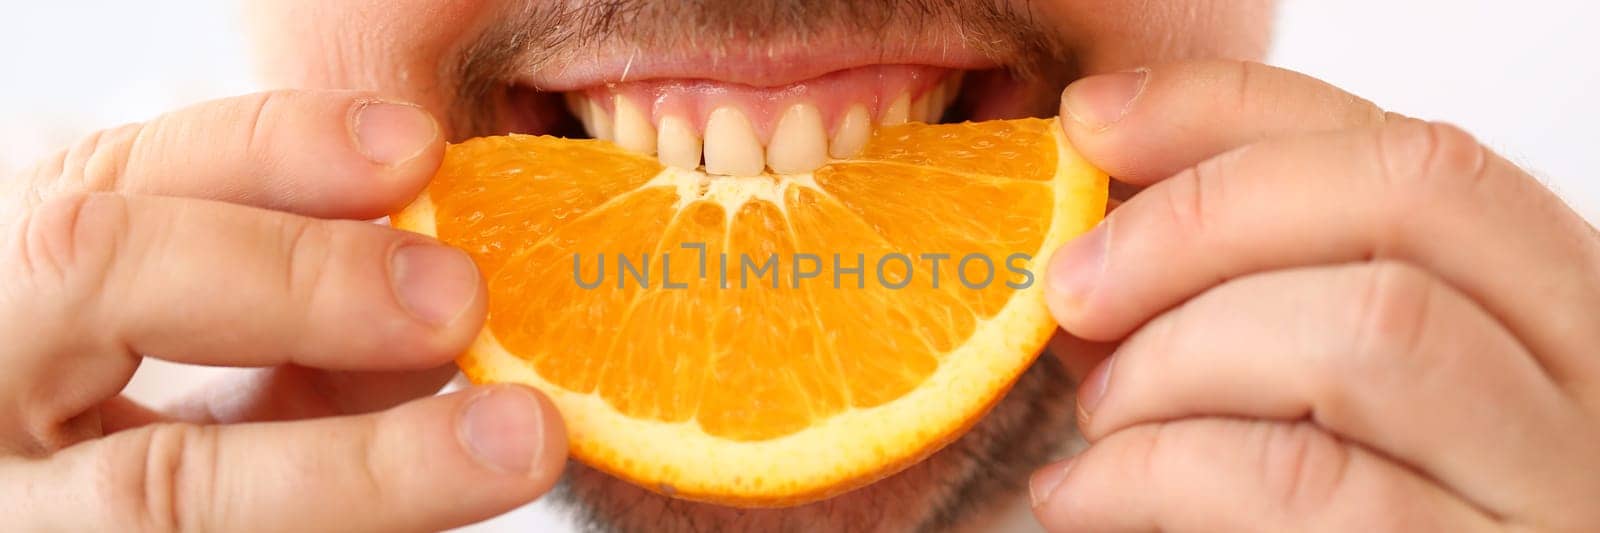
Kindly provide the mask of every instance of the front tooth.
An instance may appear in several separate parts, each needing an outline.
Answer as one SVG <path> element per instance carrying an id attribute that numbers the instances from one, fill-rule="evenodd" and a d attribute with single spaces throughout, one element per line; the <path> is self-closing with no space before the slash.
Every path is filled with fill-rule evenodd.
<path id="1" fill-rule="evenodd" d="M 705 128 L 704 157 L 706 173 L 739 176 L 756 176 L 761 174 L 764 166 L 764 152 L 753 127 L 744 113 L 732 107 L 720 107 L 711 113 Z"/>
<path id="2" fill-rule="evenodd" d="M 579 93 L 575 92 L 569 92 L 564 94 L 564 101 L 567 108 L 573 116 L 582 121 L 587 110 L 586 98 Z"/>
<path id="3" fill-rule="evenodd" d="M 587 132 L 592 130 L 592 121 L 589 116 L 589 112 L 588 99 L 580 93 L 573 93 L 565 94 L 566 104 L 569 110 Z"/>
<path id="4" fill-rule="evenodd" d="M 954 104 L 960 92 L 964 73 L 958 71 L 947 77 L 941 85 L 943 102 L 941 106 L 947 109 Z"/>
<path id="5" fill-rule="evenodd" d="M 903 124 L 909 120 L 910 106 L 911 103 L 909 93 L 901 93 L 885 110 L 880 118 L 879 123 L 883 125 L 892 125 Z"/>
<path id="6" fill-rule="evenodd" d="M 614 100 L 615 118 L 614 134 L 617 144 L 625 149 L 648 155 L 655 154 L 657 147 L 657 133 L 646 112 L 636 105 L 628 98 L 622 95 L 617 95 Z"/>
<path id="7" fill-rule="evenodd" d="M 838 160 L 853 157 L 858 154 L 869 140 L 872 130 L 870 113 L 865 105 L 857 104 L 848 109 L 836 128 L 830 147 L 830 155 Z"/>
<path id="8" fill-rule="evenodd" d="M 949 106 L 946 88 L 941 84 L 933 89 L 931 93 L 926 97 L 929 103 L 930 111 L 928 123 L 939 123 Z"/>
<path id="9" fill-rule="evenodd" d="M 946 77 L 942 84 L 948 95 L 953 97 L 956 92 L 960 89 L 964 79 L 964 72 L 958 71 Z"/>
<path id="10" fill-rule="evenodd" d="M 586 126 L 591 136 L 597 139 L 608 140 L 613 140 L 613 123 L 609 114 L 598 100 L 588 98 L 586 113 Z"/>
<path id="11" fill-rule="evenodd" d="M 932 122 L 929 117 L 933 114 L 932 105 L 933 107 L 932 92 L 925 94 L 913 102 L 909 116 L 910 121 L 915 122 L 928 123 Z"/>
<path id="12" fill-rule="evenodd" d="M 684 169 L 696 169 L 700 163 L 702 146 L 700 138 L 686 119 L 676 116 L 668 116 L 661 120 L 657 143 L 658 158 L 663 164 Z"/>
<path id="13" fill-rule="evenodd" d="M 820 168 L 827 160 L 828 142 L 820 111 L 815 106 L 808 104 L 797 104 L 788 108 L 780 119 L 766 150 L 767 164 L 773 171 L 782 174 L 796 174 L 810 172 Z"/>

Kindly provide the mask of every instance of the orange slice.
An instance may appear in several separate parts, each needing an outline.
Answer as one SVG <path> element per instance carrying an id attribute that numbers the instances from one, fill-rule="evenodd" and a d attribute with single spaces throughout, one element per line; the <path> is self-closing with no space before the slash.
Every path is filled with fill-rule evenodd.
<path id="1" fill-rule="evenodd" d="M 811 174 L 738 178 L 675 169 L 601 141 L 519 136 L 479 138 L 451 146 L 434 181 L 416 201 L 392 219 L 396 226 L 436 237 L 471 252 L 489 282 L 488 324 L 458 364 L 474 382 L 521 382 L 546 392 L 565 416 L 574 457 L 642 487 L 677 497 L 740 506 L 783 506 L 818 500 L 881 479 L 931 454 L 975 423 L 1033 360 L 1055 328 L 1043 301 L 1043 269 L 1050 252 L 1103 217 L 1108 178 L 1070 149 L 1054 120 L 1030 119 L 945 125 L 912 124 L 882 128 L 857 158 L 835 161 Z"/>

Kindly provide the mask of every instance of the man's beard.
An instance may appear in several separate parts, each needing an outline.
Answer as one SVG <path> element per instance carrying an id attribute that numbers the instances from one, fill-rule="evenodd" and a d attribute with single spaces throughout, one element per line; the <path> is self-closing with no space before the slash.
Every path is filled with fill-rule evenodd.
<path id="1" fill-rule="evenodd" d="M 455 139 L 506 132 L 493 117 L 507 106 L 500 100 L 518 73 L 564 70 L 591 60 L 599 49 L 620 49 L 659 57 L 691 56 L 716 65 L 721 57 L 742 57 L 751 50 L 804 49 L 848 35 L 871 35 L 880 55 L 891 55 L 900 46 L 937 44 L 969 46 L 995 62 L 1008 77 L 1060 88 L 1075 72 L 1062 33 L 1045 27 L 1029 1 L 983 0 L 574 0 L 508 3 L 512 10 L 498 14 L 468 43 L 441 65 L 440 79 L 450 80 L 453 103 L 450 115 Z"/>
<path id="2" fill-rule="evenodd" d="M 932 456 L 889 478 L 834 498 L 795 507 L 776 509 L 739 509 L 673 499 L 636 487 L 576 462 L 570 463 L 563 483 L 553 496 L 560 505 L 574 511 L 584 531 L 648 532 L 754 531 L 767 532 L 812 531 L 846 532 L 983 530 L 978 520 L 1008 503 L 1024 498 L 1028 477 L 1035 468 L 1066 453 L 1068 446 L 1078 442 L 1073 413 L 1073 385 L 1059 361 L 1046 352 L 1019 379 L 1012 389 L 972 430 Z"/>

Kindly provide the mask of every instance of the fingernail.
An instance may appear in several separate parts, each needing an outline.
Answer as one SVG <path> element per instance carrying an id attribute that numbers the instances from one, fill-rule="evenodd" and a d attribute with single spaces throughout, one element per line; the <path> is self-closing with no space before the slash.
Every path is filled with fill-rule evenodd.
<path id="1" fill-rule="evenodd" d="M 1116 358 L 1113 354 L 1100 363 L 1086 376 L 1080 386 L 1078 393 L 1079 425 L 1086 424 L 1099 405 L 1105 394 L 1110 373 Z"/>
<path id="2" fill-rule="evenodd" d="M 391 281 L 399 301 L 411 314 L 434 326 L 445 326 L 465 312 L 477 296 L 479 289 L 479 271 L 468 255 L 461 250 L 440 245 L 426 244 L 408 244 L 395 251 L 391 260 Z"/>
<path id="3" fill-rule="evenodd" d="M 1060 248 L 1052 257 L 1047 271 L 1047 290 L 1056 298 L 1065 300 L 1074 305 L 1084 303 L 1103 275 L 1108 239 L 1109 219 Z"/>
<path id="4" fill-rule="evenodd" d="M 437 124 L 425 110 L 415 105 L 376 101 L 358 102 L 351 126 L 357 149 L 372 162 L 382 165 L 394 165 L 410 160 L 434 143 L 439 136 Z"/>
<path id="5" fill-rule="evenodd" d="M 496 470 L 510 474 L 531 475 L 541 453 L 545 437 L 541 405 L 530 391 L 514 385 L 501 385 L 492 387 L 473 398 L 460 416 L 457 425 L 458 436 L 469 453 L 482 464 Z"/>
<path id="6" fill-rule="evenodd" d="M 1092 131 L 1102 131 L 1121 120 L 1144 87 L 1149 69 L 1140 68 L 1135 70 L 1098 75 L 1081 79 L 1069 85 L 1063 94 L 1063 102 L 1066 113 L 1076 122 Z"/>
<path id="7" fill-rule="evenodd" d="M 1072 467 L 1075 457 L 1050 464 L 1036 471 L 1031 477 L 1029 483 L 1029 491 L 1031 507 L 1037 507 L 1050 499 L 1052 494 L 1058 489 Z"/>

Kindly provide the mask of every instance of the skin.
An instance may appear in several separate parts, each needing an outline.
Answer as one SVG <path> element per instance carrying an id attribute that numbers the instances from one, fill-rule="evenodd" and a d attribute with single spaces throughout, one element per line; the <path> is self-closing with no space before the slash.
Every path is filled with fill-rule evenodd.
<path id="1" fill-rule="evenodd" d="M 1030 484 L 1037 517 L 1050 529 L 1111 531 L 1294 530 L 1319 531 L 1588 531 L 1600 526 L 1600 511 L 1591 504 L 1600 493 L 1600 402 L 1597 313 L 1600 308 L 1600 233 L 1533 178 L 1452 125 L 1407 119 L 1302 74 L 1249 63 L 1189 62 L 1154 66 L 1145 73 L 1082 79 L 1065 92 L 1063 110 L 1072 141 L 1108 171 L 1147 188 L 1112 213 L 1098 229 L 1056 252 L 1048 278 L 1052 311 L 1067 331 L 1091 340 L 1121 342 L 1109 360 L 1079 351 L 1075 367 L 1095 366 L 1078 392 L 1080 425 L 1091 444 L 1083 454 L 1040 470 Z"/>
<path id="2" fill-rule="evenodd" d="M 663 499 L 575 466 L 562 493 L 598 526 L 654 530 L 982 527 L 974 518 L 1027 485 L 1039 521 L 1059 531 L 1354 530 L 1588 530 L 1599 528 L 1600 416 L 1600 326 L 1600 235 L 1533 179 L 1452 127 L 1406 119 L 1306 76 L 1247 62 L 1264 50 L 1269 5 L 1245 2 L 1107 2 L 1028 2 L 1051 44 L 1027 57 L 1038 75 L 1005 87 L 1012 106 L 977 106 L 976 118 L 1062 113 L 1067 134 L 1086 157 L 1138 191 L 1096 230 L 1055 254 L 1047 281 L 1052 311 L 1068 333 L 1052 345 L 1068 372 L 1042 359 L 994 413 L 949 449 L 890 479 L 833 500 L 786 510 L 743 512 Z M 447 365 L 483 323 L 483 280 L 461 255 L 428 239 L 361 222 L 405 205 L 438 165 L 443 142 L 524 124 L 499 120 L 516 101 L 471 79 L 495 79 L 488 67 L 447 69 L 513 5 L 498 1 L 288 1 L 250 4 L 263 79 L 284 90 L 215 101 L 93 135 L 5 185 L 0 340 L 0 513 L 22 530 L 430 530 L 472 524 L 549 492 L 566 465 L 562 421 L 538 392 L 510 385 L 430 396 L 454 371 Z M 143 357 L 254 368 L 169 407 L 150 409 L 117 395 Z M 1071 440 L 1069 382 L 1081 377 L 1077 413 L 1088 450 L 1023 479 L 1058 443 Z"/>

